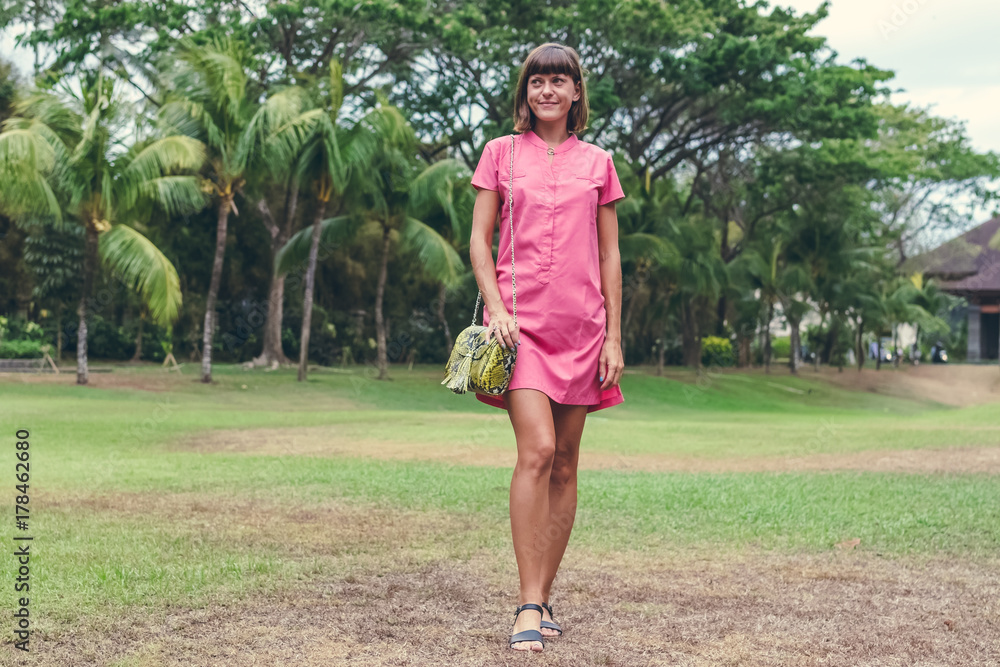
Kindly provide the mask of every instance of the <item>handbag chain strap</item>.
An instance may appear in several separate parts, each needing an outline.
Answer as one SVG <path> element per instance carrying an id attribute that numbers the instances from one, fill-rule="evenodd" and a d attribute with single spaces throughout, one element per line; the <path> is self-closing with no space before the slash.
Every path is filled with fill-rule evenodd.
<path id="1" fill-rule="evenodd" d="M 513 222 L 513 173 L 514 151 L 514 136 L 512 133 L 511 141 L 508 200 L 509 200 L 509 224 L 511 239 L 511 264 L 513 313 L 513 317 L 516 325 L 517 321 L 516 300 L 516 287 L 514 271 L 514 245 Z M 481 300 L 481 289 L 477 295 L 477 301 L 474 310 L 472 321 L 472 325 L 476 325 L 476 319 Z"/>

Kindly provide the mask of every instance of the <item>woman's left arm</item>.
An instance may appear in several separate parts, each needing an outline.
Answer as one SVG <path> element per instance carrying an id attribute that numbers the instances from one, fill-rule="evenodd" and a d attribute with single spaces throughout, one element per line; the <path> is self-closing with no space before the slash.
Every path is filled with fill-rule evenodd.
<path id="1" fill-rule="evenodd" d="M 621 344 L 621 317 L 622 283 L 621 262 L 618 241 L 618 224 L 615 203 L 598 206 L 597 223 L 601 284 L 607 318 L 606 338 L 600 356 L 598 374 L 602 390 L 618 385 L 624 366 Z"/>

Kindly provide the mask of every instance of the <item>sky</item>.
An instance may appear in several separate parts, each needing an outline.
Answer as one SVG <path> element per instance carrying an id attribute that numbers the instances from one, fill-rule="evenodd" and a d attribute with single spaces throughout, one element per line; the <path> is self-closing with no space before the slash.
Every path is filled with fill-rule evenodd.
<path id="1" fill-rule="evenodd" d="M 895 71 L 897 76 L 888 84 L 904 90 L 893 95 L 893 100 L 931 108 L 935 115 L 964 121 L 973 146 L 978 150 L 1000 152 L 1000 4 L 993 0 L 831 0 L 828 17 L 817 25 L 814 32 L 827 38 L 829 46 L 839 54 L 838 61 L 847 62 L 861 56 L 874 66 Z M 799 13 L 816 10 L 820 0 L 772 0 L 772 4 L 793 8 Z"/>
<path id="2" fill-rule="evenodd" d="M 1000 5 L 994 0 L 832 0 L 829 17 L 816 26 L 815 33 L 825 36 L 843 63 L 862 56 L 875 66 L 896 71 L 896 77 L 889 85 L 903 90 L 893 95 L 893 100 L 931 108 L 936 115 L 966 121 L 968 133 L 976 150 L 1000 152 Z M 14 48 L 12 35 L 5 31 L 0 38 L 0 53 L 11 58 L 27 74 L 33 59 L 29 51 Z M 798 12 L 815 11 L 821 0 L 772 0 L 772 4 L 790 7 Z"/>

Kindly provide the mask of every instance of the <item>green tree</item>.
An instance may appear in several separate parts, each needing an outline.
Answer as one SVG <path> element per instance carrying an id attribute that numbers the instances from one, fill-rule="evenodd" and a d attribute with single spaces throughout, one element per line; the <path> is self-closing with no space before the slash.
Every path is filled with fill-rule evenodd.
<path id="1" fill-rule="evenodd" d="M 236 197 L 241 194 L 252 169 L 259 166 L 260 158 L 266 155 L 260 148 L 268 143 L 267 137 L 282 120 L 295 112 L 287 107 L 296 103 L 294 96 L 274 96 L 275 103 L 259 106 L 246 70 L 253 64 L 244 45 L 234 39 L 220 38 L 205 46 L 199 46 L 190 41 L 184 42 L 169 72 L 170 90 L 168 100 L 159 113 L 161 122 L 173 131 L 196 140 L 203 146 L 207 156 L 202 169 L 203 181 L 214 202 L 216 214 L 216 242 L 209 288 L 207 293 L 202 338 L 202 382 L 211 383 L 211 366 L 217 301 L 223 272 L 230 213 L 237 214 Z"/>
<path id="2" fill-rule="evenodd" d="M 388 264 L 397 245 L 415 254 L 420 266 L 435 279 L 452 285 L 457 284 L 465 272 L 462 260 L 451 243 L 424 221 L 414 216 L 417 211 L 426 209 L 429 199 L 447 188 L 446 184 L 458 166 L 454 164 L 423 166 L 416 162 L 416 141 L 410 126 L 397 109 L 385 103 L 365 114 L 354 130 L 354 136 L 347 142 L 354 156 L 345 160 L 350 164 L 365 164 L 366 168 L 352 169 L 349 189 L 361 198 L 352 202 L 353 212 L 321 221 L 320 239 L 328 244 L 352 239 L 357 232 L 370 233 L 378 240 L 380 257 L 376 285 L 375 314 L 378 379 L 386 379 L 388 375 L 387 337 L 383 310 Z M 298 232 L 280 253 L 277 262 L 280 272 L 309 257 L 313 245 L 314 227 Z"/>
<path id="3" fill-rule="evenodd" d="M 128 122 L 128 108 L 100 69 L 80 79 L 78 97 L 64 85 L 67 103 L 46 92 L 35 94 L 18 103 L 16 116 L 7 120 L 0 136 L 4 213 L 24 224 L 80 224 L 84 229 L 83 286 L 78 309 L 77 354 L 77 383 L 88 383 L 87 342 L 87 309 L 100 259 L 115 276 L 139 292 L 157 323 L 168 324 L 175 321 L 182 298 L 174 265 L 136 228 L 155 202 L 171 214 L 200 208 L 203 198 L 194 177 L 186 173 L 198 167 L 204 158 L 200 145 L 186 137 L 175 135 L 141 141 L 131 146 L 123 145 L 121 128 Z"/>

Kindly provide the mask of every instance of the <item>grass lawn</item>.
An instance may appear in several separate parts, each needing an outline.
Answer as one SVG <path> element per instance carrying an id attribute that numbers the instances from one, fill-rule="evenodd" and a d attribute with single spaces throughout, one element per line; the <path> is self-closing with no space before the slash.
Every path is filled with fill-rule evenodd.
<path id="1" fill-rule="evenodd" d="M 444 389 L 437 366 L 393 369 L 391 382 L 375 381 L 366 368 L 317 370 L 301 385 L 291 369 L 268 372 L 216 365 L 213 386 L 152 367 L 121 367 L 91 376 L 91 387 L 76 387 L 72 378 L 0 375 L 0 416 L 12 466 L 15 430 L 31 431 L 32 641 L 38 664 L 160 665 L 165 664 L 260 664 L 433 664 L 507 664 L 506 635 L 517 592 L 507 510 L 514 439 L 505 412 Z M 579 481 L 579 511 L 553 605 L 579 632 L 550 642 L 540 659 L 551 664 L 983 664 L 1000 655 L 1000 613 L 994 576 L 1000 539 L 1000 489 L 994 464 L 947 468 L 948 461 L 991 461 L 1000 449 L 998 403 L 962 408 L 841 388 L 808 374 L 708 373 L 698 377 L 678 371 L 666 378 L 632 372 L 622 381 L 625 404 L 587 416 Z M 899 472 L 892 460 L 937 460 L 947 471 Z M 10 620 L 15 598 L 11 592 L 0 599 L 0 615 Z M 834 624 L 815 596 L 853 622 Z M 0 575 L 12 582 L 16 562 L 0 558 Z M 6 629 L 0 663 L 16 654 Z M 614 631 L 596 610 L 624 619 Z M 455 633 L 451 616 L 464 608 L 461 633 Z M 873 613 L 882 621 L 872 636 L 864 637 Z M 13 488 L 2 501 L 13 516 Z M 870 662 L 851 660 L 866 649 Z"/>

